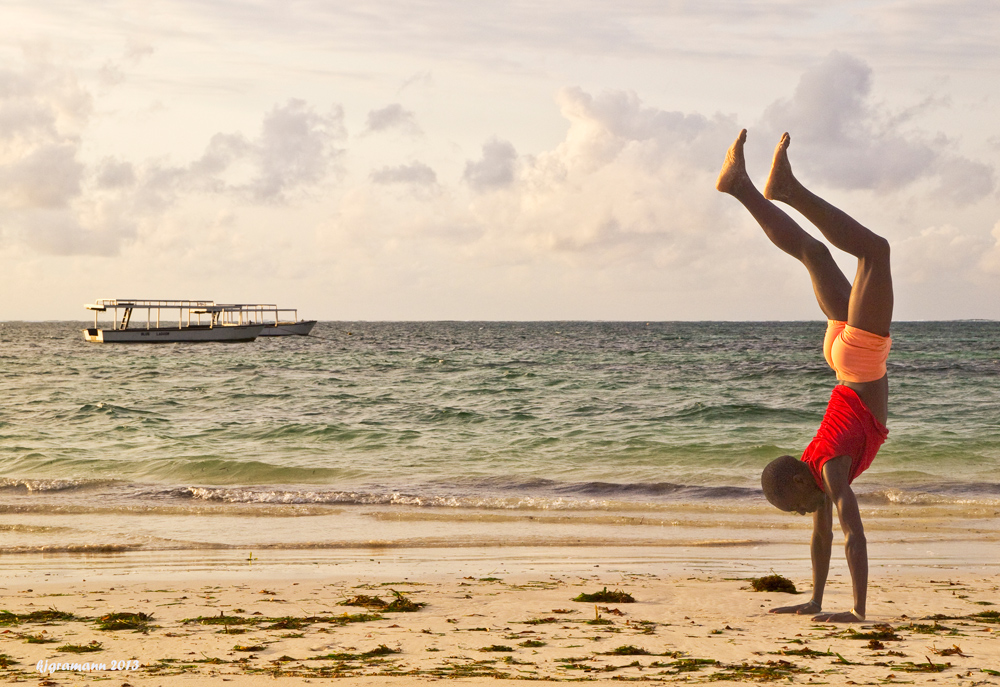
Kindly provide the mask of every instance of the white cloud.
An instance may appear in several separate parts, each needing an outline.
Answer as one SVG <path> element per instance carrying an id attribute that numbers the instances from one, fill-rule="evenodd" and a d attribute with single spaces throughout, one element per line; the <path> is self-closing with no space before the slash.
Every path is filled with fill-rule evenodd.
<path id="1" fill-rule="evenodd" d="M 395 129 L 409 135 L 420 135 L 422 132 L 418 124 L 414 113 L 404 109 L 400 103 L 394 103 L 377 110 L 370 111 L 367 116 L 365 133 L 377 133 Z"/>
<path id="2" fill-rule="evenodd" d="M 763 125 L 775 139 L 781 131 L 791 131 L 796 153 L 796 167 L 813 181 L 837 188 L 875 190 L 885 193 L 901 189 L 921 180 L 937 180 L 936 194 L 958 204 L 974 202 L 990 194 L 995 186 L 994 169 L 986 164 L 968 159 L 953 152 L 951 142 L 943 134 L 930 134 L 908 127 L 909 112 L 893 112 L 874 99 L 872 69 L 859 58 L 835 51 L 816 66 L 805 72 L 791 98 L 773 103 L 764 114 Z"/>
<path id="3" fill-rule="evenodd" d="M 514 180 L 517 155 L 515 148 L 510 142 L 498 139 L 494 137 L 485 143 L 482 148 L 482 158 L 477 161 L 467 161 L 463 175 L 464 181 L 475 190 L 481 192 L 488 191 L 509 186 Z"/>
<path id="4" fill-rule="evenodd" d="M 214 197 L 226 203 L 245 201 L 261 204 L 283 204 L 338 175 L 343 151 L 336 145 L 347 137 L 339 105 L 322 114 L 303 100 L 289 100 L 265 113 L 258 136 L 249 138 L 239 133 L 219 133 L 210 139 L 201 157 L 184 166 L 171 166 L 158 161 L 136 162 L 107 157 L 89 165 L 82 158 L 83 139 L 93 114 L 92 94 L 78 83 L 73 68 L 52 62 L 43 50 L 31 55 L 19 69 L 0 70 L 0 236 L 5 243 L 22 243 L 41 253 L 52 255 L 117 255 L 122 245 L 141 237 L 140 226 L 153 231 L 164 213 L 199 196 Z M 150 52 L 138 46 L 125 60 L 139 60 Z"/>
<path id="5" fill-rule="evenodd" d="M 414 162 L 410 164 L 391 167 L 387 166 L 372 172 L 370 177 L 373 182 L 379 184 L 413 184 L 427 186 L 437 184 L 437 177 L 435 171 L 426 164 L 419 162 Z"/>

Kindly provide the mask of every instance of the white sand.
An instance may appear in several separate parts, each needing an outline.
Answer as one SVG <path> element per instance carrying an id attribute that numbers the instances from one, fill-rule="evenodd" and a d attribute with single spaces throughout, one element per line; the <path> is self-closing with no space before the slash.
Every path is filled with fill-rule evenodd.
<path id="1" fill-rule="evenodd" d="M 777 677 L 780 682 L 842 684 L 1000 684 L 1000 625 L 972 615 L 1000 608 L 1000 572 L 994 567 L 873 563 L 868 621 L 852 629 L 870 633 L 878 623 L 889 625 L 897 639 L 882 639 L 883 648 L 872 648 L 844 626 L 816 625 L 807 617 L 770 615 L 767 608 L 803 600 L 801 596 L 753 592 L 746 578 L 776 570 L 808 591 L 808 562 L 799 557 L 782 566 L 739 552 L 732 560 L 724 548 L 703 552 L 650 549 L 547 549 L 502 549 L 345 552 L 262 552 L 254 563 L 232 554 L 188 553 L 107 557 L 8 558 L 0 571 L 1 607 L 18 615 L 49 609 L 75 614 L 80 620 L 12 623 L 0 629 L 0 652 L 16 662 L 0 671 L 2 679 L 72 684 L 111 680 L 113 685 L 300 684 L 335 681 L 341 685 L 417 684 L 455 676 L 468 683 L 498 685 L 509 679 L 577 680 L 638 679 L 673 682 L 750 681 Z M 344 623 L 342 615 L 379 612 L 337 604 L 360 594 L 393 600 L 392 589 L 425 607 L 411 613 L 379 613 L 380 618 Z M 147 632 L 99 630 L 94 619 L 113 612 L 147 613 L 153 617 Z M 829 610 L 850 608 L 849 580 L 836 559 L 825 603 Z M 571 601 L 579 594 L 606 588 L 631 593 L 636 603 L 588 603 Z M 98 662 L 106 668 L 88 671 L 59 669 L 46 678 L 35 671 L 38 660 L 52 664 Z M 221 625 L 184 621 L 221 614 L 255 622 Z M 102 651 L 74 655 L 58 648 L 100 642 Z M 275 628 L 268 618 L 312 619 L 298 628 Z M 137 660 L 139 667 L 122 673 L 109 670 L 112 660 Z M 610 655 L 624 645 L 650 652 L 642 655 Z M 395 653 L 361 657 L 382 646 Z M 821 653 L 812 657 L 781 652 L 805 650 Z M 29 636 L 53 639 L 47 643 L 28 643 Z M 509 647 L 512 651 L 482 651 L 491 646 Z M 931 620 L 934 615 L 961 616 L 954 619 Z"/>

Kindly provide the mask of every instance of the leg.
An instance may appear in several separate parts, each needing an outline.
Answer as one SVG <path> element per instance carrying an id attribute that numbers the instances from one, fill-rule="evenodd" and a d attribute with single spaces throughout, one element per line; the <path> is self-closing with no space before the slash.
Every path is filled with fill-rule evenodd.
<path id="1" fill-rule="evenodd" d="M 790 138 L 786 132 L 776 148 L 772 169 L 764 191 L 765 197 L 787 203 L 808 218 L 834 246 L 858 258 L 858 267 L 850 298 L 846 321 L 853 326 L 883 336 L 889 335 L 893 304 L 893 295 L 888 242 L 863 226 L 845 213 L 806 189 L 793 175 L 787 154 Z"/>
<path id="2" fill-rule="evenodd" d="M 743 149 L 747 130 L 743 130 L 728 152 L 717 182 L 717 190 L 731 194 L 743 204 L 760 225 L 772 243 L 785 252 L 803 263 L 809 272 L 816 297 L 820 307 L 828 319 L 847 321 L 852 290 L 850 284 L 834 261 L 827 247 L 804 231 L 795 221 L 757 190 L 746 173 Z"/>

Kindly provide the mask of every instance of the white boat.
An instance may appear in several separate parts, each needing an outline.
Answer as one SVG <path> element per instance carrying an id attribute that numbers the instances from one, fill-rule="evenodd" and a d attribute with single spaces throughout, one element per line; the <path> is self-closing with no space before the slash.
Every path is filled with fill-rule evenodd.
<path id="1" fill-rule="evenodd" d="M 287 308 L 279 308 L 274 304 L 222 304 L 218 306 L 223 309 L 222 319 L 226 322 L 259 323 L 264 325 L 260 336 L 308 336 L 317 321 L 313 320 L 299 320 L 297 316 L 297 309 Z"/>
<path id="2" fill-rule="evenodd" d="M 244 323 L 241 319 L 235 322 L 225 316 L 225 309 L 211 301 L 201 300 L 99 299 L 93 304 L 86 304 L 85 308 L 94 312 L 94 327 L 82 330 L 85 340 L 96 343 L 164 343 L 187 342 L 246 342 L 255 340 L 265 326 L 257 323 Z M 113 328 L 100 328 L 98 324 L 99 313 L 114 310 Z M 146 316 L 145 325 L 133 323 L 132 318 L 135 310 L 145 310 Z M 164 311 L 169 315 L 175 311 L 175 318 L 163 319 Z M 207 322 L 202 321 L 203 316 L 207 318 Z"/>

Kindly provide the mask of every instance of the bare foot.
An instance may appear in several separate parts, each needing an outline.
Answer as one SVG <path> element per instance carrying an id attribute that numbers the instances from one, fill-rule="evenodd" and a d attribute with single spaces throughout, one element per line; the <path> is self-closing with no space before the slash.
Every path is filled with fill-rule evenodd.
<path id="1" fill-rule="evenodd" d="M 776 148 L 769 176 L 764 188 L 763 194 L 767 199 L 785 202 L 790 202 L 793 194 L 803 187 L 794 177 L 788 157 L 787 150 L 790 143 L 790 135 L 786 132 L 782 136 Z"/>
<path id="2" fill-rule="evenodd" d="M 743 147 L 745 143 L 747 131 L 743 129 L 728 151 L 717 181 L 716 186 L 718 191 L 735 195 L 747 184 L 751 183 L 746 171 Z"/>

